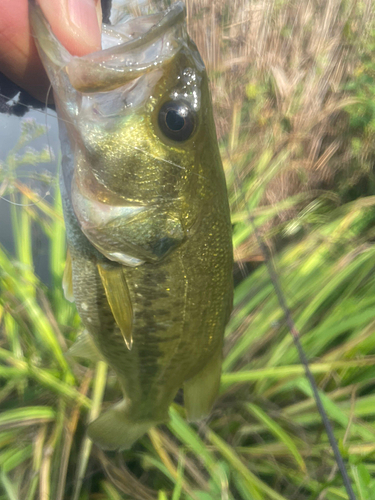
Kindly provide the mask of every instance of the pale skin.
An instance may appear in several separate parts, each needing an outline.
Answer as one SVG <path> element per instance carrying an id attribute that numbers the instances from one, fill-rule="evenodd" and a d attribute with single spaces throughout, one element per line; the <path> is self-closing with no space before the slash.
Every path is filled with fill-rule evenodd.
<path id="1" fill-rule="evenodd" d="M 28 91 L 31 95 L 44 102 L 46 99 L 49 83 L 38 54 L 30 29 L 28 15 L 28 0 L 2 0 L 0 14 L 0 71 L 21 87 Z M 36 0 L 50 24 L 55 35 L 71 54 L 81 56 L 100 49 L 101 4 L 99 0 Z"/>

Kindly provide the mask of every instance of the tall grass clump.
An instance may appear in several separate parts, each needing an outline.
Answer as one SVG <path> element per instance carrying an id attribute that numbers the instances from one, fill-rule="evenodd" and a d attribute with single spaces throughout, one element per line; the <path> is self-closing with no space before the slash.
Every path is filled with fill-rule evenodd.
<path id="1" fill-rule="evenodd" d="M 74 306 L 63 298 L 61 286 L 66 250 L 59 194 L 43 199 L 17 174 L 28 154 L 28 163 L 48 161 L 47 152 L 26 149 L 42 130 L 28 122 L 23 125 L 20 142 L 0 166 L 1 194 L 20 205 L 10 206 L 16 251 L 12 255 L 0 245 L 0 500 L 183 500 L 342 500 L 348 498 L 319 415 L 253 231 L 252 218 L 269 248 L 321 395 L 358 499 L 373 500 L 375 488 L 375 207 L 374 179 L 375 109 L 375 28 L 370 1 L 336 0 L 302 2 L 236 0 L 232 2 L 200 0 L 187 1 L 189 30 L 196 40 L 210 73 L 218 133 L 227 179 L 232 213 L 236 284 L 234 310 L 227 328 L 220 396 L 208 421 L 189 426 L 178 400 L 171 407 L 169 424 L 151 430 L 129 452 L 103 453 L 86 438 L 86 424 L 98 415 L 102 402 L 116 401 L 121 394 L 113 374 L 103 362 L 94 365 L 71 358 L 66 352 L 82 328 Z M 32 234 L 37 226 L 43 230 L 49 245 L 48 265 L 52 286 L 46 287 L 36 274 Z"/>

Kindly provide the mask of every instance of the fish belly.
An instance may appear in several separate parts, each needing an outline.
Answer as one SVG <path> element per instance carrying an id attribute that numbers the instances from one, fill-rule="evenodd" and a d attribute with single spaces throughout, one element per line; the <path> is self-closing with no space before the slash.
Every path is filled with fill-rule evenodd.
<path id="1" fill-rule="evenodd" d="M 223 236 L 225 232 L 225 224 L 211 224 L 211 232 L 196 235 L 160 263 L 147 263 L 135 268 L 125 268 L 116 264 L 120 272 L 124 272 L 133 307 L 133 346 L 129 350 L 112 314 L 97 266 L 98 262 L 106 260 L 89 242 L 79 228 L 69 201 L 65 199 L 64 208 L 73 272 L 73 286 L 76 305 L 83 322 L 101 354 L 116 373 L 124 393 L 124 401 L 106 413 L 91 425 L 91 436 L 105 448 L 114 449 L 119 443 L 108 429 L 123 424 L 126 429 L 133 429 L 121 448 L 128 447 L 151 426 L 168 419 L 168 409 L 177 391 L 187 381 L 194 378 L 221 349 L 224 330 L 231 304 L 231 263 L 227 256 L 230 243 Z M 212 227 L 218 228 L 216 235 Z"/>

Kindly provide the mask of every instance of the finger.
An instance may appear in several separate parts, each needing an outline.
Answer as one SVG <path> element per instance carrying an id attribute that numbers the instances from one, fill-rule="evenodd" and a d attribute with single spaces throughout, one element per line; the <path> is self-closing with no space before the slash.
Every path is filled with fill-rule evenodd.
<path id="1" fill-rule="evenodd" d="M 27 0 L 2 0 L 0 22 L 0 70 L 13 81 L 27 90 L 33 90 L 32 95 L 42 101 L 48 87 L 48 80 L 38 56 L 36 48 L 30 34 L 28 15 L 28 9 Z"/>
<path id="2" fill-rule="evenodd" d="M 101 34 L 100 30 L 101 22 L 101 5 L 99 0 L 38 0 L 39 5 L 50 24 L 53 32 L 59 40 L 72 55 L 81 56 L 100 49 L 101 43 Z"/>
<path id="3" fill-rule="evenodd" d="M 17 84 L 28 91 L 32 95 L 44 103 L 49 86 L 49 82 L 40 60 L 30 31 L 28 15 L 28 5 L 27 0 L 2 0 L 0 23 L 0 71 Z M 90 0 L 40 0 L 40 5 L 58 39 L 74 55 L 82 55 L 100 49 L 100 37 L 101 15 L 100 1 Z"/>

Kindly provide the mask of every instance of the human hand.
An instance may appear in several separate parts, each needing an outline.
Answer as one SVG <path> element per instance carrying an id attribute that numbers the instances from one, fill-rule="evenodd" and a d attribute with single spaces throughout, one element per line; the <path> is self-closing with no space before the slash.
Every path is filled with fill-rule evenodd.
<path id="1" fill-rule="evenodd" d="M 0 71 L 21 87 L 28 91 L 31 95 L 44 102 L 49 88 L 49 82 L 38 55 L 36 47 L 30 31 L 28 12 L 28 0 L 2 0 L 0 4 Z M 50 24 L 55 35 L 68 51 L 74 55 L 81 56 L 100 49 L 101 4 L 99 0 L 36 0 Z"/>

